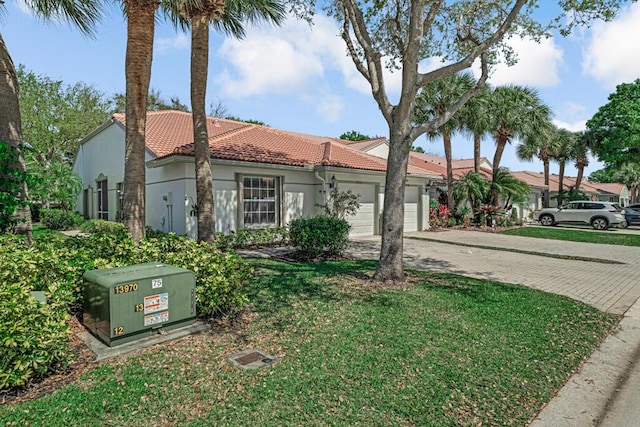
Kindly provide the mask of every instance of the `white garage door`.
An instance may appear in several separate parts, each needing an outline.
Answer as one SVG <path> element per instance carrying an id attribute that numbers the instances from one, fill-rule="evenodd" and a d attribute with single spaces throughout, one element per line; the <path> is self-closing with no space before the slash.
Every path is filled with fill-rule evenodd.
<path id="1" fill-rule="evenodd" d="M 350 236 L 357 236 L 374 235 L 374 217 L 375 185 L 353 184 L 341 184 L 338 190 L 345 191 L 350 190 L 355 194 L 359 195 L 359 201 L 360 207 L 355 215 L 347 218 L 347 220 L 351 226 Z"/>
<path id="2" fill-rule="evenodd" d="M 404 223 L 404 232 L 411 232 L 418 231 L 418 211 L 419 187 L 411 187 L 407 186 L 405 190 Z"/>

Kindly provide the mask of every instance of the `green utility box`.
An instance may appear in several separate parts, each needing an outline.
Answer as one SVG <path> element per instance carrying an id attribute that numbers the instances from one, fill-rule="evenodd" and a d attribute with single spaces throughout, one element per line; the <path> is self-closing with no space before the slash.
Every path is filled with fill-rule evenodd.
<path id="1" fill-rule="evenodd" d="M 117 345 L 129 342 L 164 331 L 193 324 L 196 312 L 195 301 L 195 274 L 189 270 L 155 262 L 116 268 L 86 271 L 83 276 L 84 288 L 84 304 L 83 323 L 90 332 L 111 347 Z"/>

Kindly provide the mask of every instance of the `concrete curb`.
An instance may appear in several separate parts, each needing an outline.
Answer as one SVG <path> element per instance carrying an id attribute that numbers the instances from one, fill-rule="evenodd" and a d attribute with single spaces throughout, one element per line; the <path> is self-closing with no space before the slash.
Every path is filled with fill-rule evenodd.
<path id="1" fill-rule="evenodd" d="M 627 311 L 612 334 L 608 336 L 577 373 L 571 377 L 555 396 L 530 424 L 530 427 L 555 427 L 559 425 L 566 427 L 581 427 L 598 425 L 607 413 L 613 400 L 617 398 L 618 394 L 631 372 L 640 353 L 640 300 L 637 300 Z"/>

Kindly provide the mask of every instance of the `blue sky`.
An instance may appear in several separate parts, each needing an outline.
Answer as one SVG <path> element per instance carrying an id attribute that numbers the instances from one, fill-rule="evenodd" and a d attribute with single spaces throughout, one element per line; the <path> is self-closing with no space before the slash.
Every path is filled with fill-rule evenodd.
<path id="1" fill-rule="evenodd" d="M 291 18 L 280 28 L 257 27 L 248 29 L 247 37 L 240 41 L 211 32 L 209 79 L 206 104 L 222 101 L 228 114 L 245 119 L 262 120 L 272 127 L 334 137 L 351 130 L 374 136 L 386 136 L 388 130 L 367 85 L 348 58 L 338 28 L 332 19 L 318 13 L 312 26 Z M 519 63 L 512 67 L 502 66 L 495 70 L 489 82 L 494 85 L 512 83 L 532 86 L 538 90 L 543 100 L 553 109 L 555 124 L 573 131 L 581 129 L 619 84 L 640 78 L 640 3 L 634 3 L 623 8 L 615 21 L 608 23 L 595 22 L 590 28 L 581 28 L 566 38 L 558 36 L 536 43 L 529 40 L 514 39 L 510 43 L 519 56 Z M 0 30 L 15 64 L 23 64 L 29 70 L 69 84 L 84 82 L 107 94 L 125 93 L 124 65 L 126 44 L 126 23 L 118 5 L 112 7 L 97 28 L 97 36 L 92 39 L 63 23 L 46 23 L 25 12 L 18 2 L 9 1 L 0 22 Z M 177 31 L 169 24 L 158 21 L 150 86 L 166 99 L 175 96 L 189 106 L 189 77 L 190 35 Z M 501 164 L 513 170 L 542 171 L 540 162 L 519 162 L 512 145 L 505 152 Z M 454 141 L 453 154 L 455 158 L 469 158 L 473 155 L 471 140 L 458 136 Z M 415 142 L 428 152 L 441 155 L 443 151 L 441 140 L 431 142 L 422 136 Z M 482 154 L 492 160 L 495 147 L 491 139 L 483 143 Z M 391 92 L 399 87 L 398 75 L 388 76 L 387 85 Z M 545 1 L 541 13 L 549 12 L 555 2 Z M 593 160 L 586 174 L 602 166 Z M 575 169 L 569 165 L 566 173 L 575 175 Z M 557 173 L 558 165 L 552 164 L 552 172 Z"/>

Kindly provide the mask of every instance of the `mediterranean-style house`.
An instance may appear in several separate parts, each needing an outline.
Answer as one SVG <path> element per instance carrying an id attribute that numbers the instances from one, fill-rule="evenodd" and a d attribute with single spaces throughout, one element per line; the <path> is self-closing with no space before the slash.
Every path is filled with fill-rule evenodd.
<path id="1" fill-rule="evenodd" d="M 348 219 L 352 226 L 351 235 L 369 235 L 380 234 L 381 215 L 385 193 L 386 155 L 388 147 L 384 138 L 355 143 L 350 141 L 280 130 L 265 126 L 217 118 L 207 118 L 212 167 L 216 232 L 228 233 L 239 229 L 284 226 L 293 219 L 318 214 L 333 188 L 358 194 L 360 206 L 356 214 Z M 147 113 L 146 136 L 146 224 L 155 229 L 183 234 L 193 238 L 197 237 L 195 171 L 192 118 L 190 113 L 167 110 Z M 78 199 L 77 208 L 85 217 L 119 220 L 123 207 L 125 139 L 125 114 L 114 114 L 110 119 L 81 140 L 73 169 L 82 179 L 83 189 Z M 429 216 L 429 191 L 433 183 L 443 181 L 441 168 L 425 164 L 409 164 L 406 186 L 404 228 L 406 232 L 427 229 Z"/>

